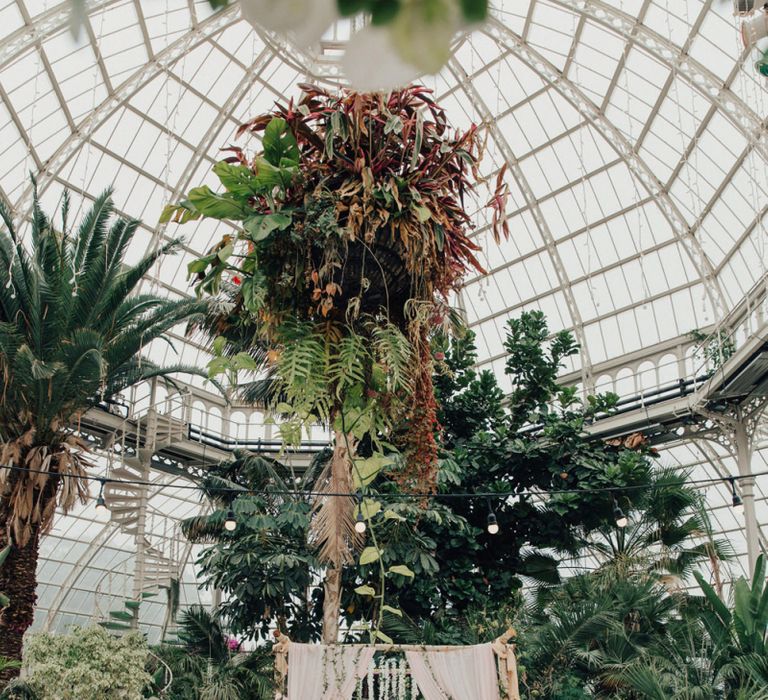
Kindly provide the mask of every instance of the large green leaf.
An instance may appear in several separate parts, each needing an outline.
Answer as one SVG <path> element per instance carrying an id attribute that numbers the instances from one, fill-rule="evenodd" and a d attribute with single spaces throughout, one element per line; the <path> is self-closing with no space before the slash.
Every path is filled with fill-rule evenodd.
<path id="1" fill-rule="evenodd" d="M 403 614 L 401 610 L 385 604 L 386 605 L 382 605 L 382 610 L 390 613 L 395 615 L 399 617 L 403 617 Z"/>
<path id="2" fill-rule="evenodd" d="M 260 285 L 255 276 L 247 279 L 242 283 L 241 290 L 244 305 L 249 312 L 256 313 L 263 305 L 266 298 L 266 289 Z"/>
<path id="3" fill-rule="evenodd" d="M 380 511 L 382 507 L 380 502 L 370 499 L 365 498 L 360 505 L 360 509 L 363 517 L 367 520 L 375 516 Z"/>
<path id="4" fill-rule="evenodd" d="M 717 594 L 713 587 L 707 582 L 704 579 L 700 572 L 696 571 L 694 575 L 707 600 L 712 607 L 714 611 L 726 626 L 731 624 L 732 614 Z"/>
<path id="5" fill-rule="evenodd" d="M 159 219 L 159 224 L 168 223 L 172 220 L 182 224 L 192 220 L 198 220 L 203 214 L 195 208 L 187 199 L 177 204 L 167 204 L 164 208 Z"/>
<path id="6" fill-rule="evenodd" d="M 219 178 L 219 179 L 228 192 L 234 195 L 239 199 L 245 199 L 260 193 L 257 180 L 250 168 L 240 164 L 234 164 L 224 161 L 220 161 L 213 167 L 213 171 Z"/>
<path id="7" fill-rule="evenodd" d="M 388 572 L 410 578 L 414 578 L 415 576 L 414 572 L 410 568 L 405 565 L 394 565 L 389 567 Z"/>
<path id="8" fill-rule="evenodd" d="M 375 456 L 364 459 L 354 459 L 353 478 L 356 490 L 370 484 L 376 477 L 384 467 L 392 463 L 392 459 L 387 456 Z"/>
<path id="9" fill-rule="evenodd" d="M 406 518 L 394 511 L 389 509 L 384 512 L 383 516 L 385 519 L 394 520 L 401 522 L 406 521 Z"/>
<path id="10" fill-rule="evenodd" d="M 268 124 L 265 130 L 262 143 L 264 150 L 264 157 L 267 162 L 278 168 L 288 167 L 298 165 L 300 155 L 297 142 L 286 121 L 276 116 Z"/>
<path id="11" fill-rule="evenodd" d="M 249 217 L 244 221 L 243 226 L 249 237 L 252 241 L 256 242 L 266 239 L 274 230 L 283 230 L 292 224 L 292 215 L 281 212 L 271 214 L 257 214 Z"/>
<path id="12" fill-rule="evenodd" d="M 364 549 L 361 553 L 360 558 L 360 565 L 366 565 L 372 563 L 376 561 L 380 558 L 380 554 L 379 550 L 375 547 L 369 546 Z"/>
<path id="13" fill-rule="evenodd" d="M 188 197 L 189 201 L 195 208 L 199 212 L 205 216 L 218 219 L 223 219 L 242 220 L 246 215 L 246 211 L 243 204 L 229 193 L 221 194 L 213 192 L 208 186 L 201 186 L 190 191 Z"/>
<path id="14" fill-rule="evenodd" d="M 256 173 L 255 176 L 259 187 L 266 191 L 270 191 L 274 188 L 287 188 L 298 173 L 298 166 L 293 165 L 275 166 L 264 158 L 258 158 L 255 162 Z"/>
<path id="15" fill-rule="evenodd" d="M 242 370 L 257 371 L 260 366 L 252 356 L 245 352 L 238 352 L 232 359 L 232 367 L 236 370 Z"/>
<path id="16" fill-rule="evenodd" d="M 393 644 L 393 639 L 380 630 L 377 629 L 374 635 L 386 644 Z"/>
<path id="17" fill-rule="evenodd" d="M 0 568 L 2 568 L 3 564 L 10 554 L 12 545 L 9 544 L 3 548 L 0 552 Z"/>

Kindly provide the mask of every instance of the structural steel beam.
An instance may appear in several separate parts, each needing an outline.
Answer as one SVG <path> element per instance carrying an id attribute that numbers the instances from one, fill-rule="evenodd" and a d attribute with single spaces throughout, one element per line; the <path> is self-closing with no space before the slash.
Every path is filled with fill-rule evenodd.
<path id="1" fill-rule="evenodd" d="M 96 129 L 114 113 L 120 106 L 134 95 L 159 74 L 166 71 L 191 49 L 205 41 L 211 36 L 239 20 L 239 6 L 233 5 L 200 22 L 197 28 L 184 34 L 156 56 L 154 60 L 144 65 L 125 80 L 81 121 L 74 132 L 68 136 L 51 157 L 43 163 L 38 179 L 38 189 L 43 192 L 53 176 L 57 174 L 86 141 L 91 138 Z M 17 214 L 23 210 L 23 205 L 31 199 L 32 186 L 28 185 L 15 204 L 14 208 Z"/>
<path id="2" fill-rule="evenodd" d="M 585 387 L 589 385 L 591 380 L 590 371 L 591 361 L 583 330 L 583 322 L 563 263 L 548 224 L 538 204 L 532 189 L 521 167 L 509 142 L 501 132 L 492 114 L 479 93 L 456 60 L 452 58 L 448 64 L 448 68 L 470 98 L 486 124 L 520 189 L 545 243 L 573 322 L 574 333 L 582 349 L 582 358 L 583 382 Z"/>
<path id="3" fill-rule="evenodd" d="M 552 4 L 586 16 L 597 24 L 627 41 L 632 41 L 687 82 L 708 101 L 718 106 L 721 112 L 763 156 L 768 162 L 768 137 L 763 120 L 714 73 L 686 53 L 682 48 L 643 24 L 638 24 L 634 17 L 602 0 L 549 0 Z"/>
<path id="4" fill-rule="evenodd" d="M 647 163 L 642 159 L 622 132 L 611 123 L 602 112 L 586 94 L 543 56 L 497 20 L 491 19 L 485 32 L 500 45 L 533 70 L 579 112 L 584 119 L 596 129 L 616 152 L 636 179 L 654 200 L 671 227 L 674 235 L 689 257 L 718 315 L 724 315 L 727 311 L 727 302 L 716 278 L 714 268 L 698 240 L 692 235 L 691 228 L 664 186 Z"/>

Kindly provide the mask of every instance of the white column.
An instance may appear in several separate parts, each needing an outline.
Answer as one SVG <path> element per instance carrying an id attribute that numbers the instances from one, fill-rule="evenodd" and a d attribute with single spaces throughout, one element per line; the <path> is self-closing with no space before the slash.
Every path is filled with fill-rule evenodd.
<path id="1" fill-rule="evenodd" d="M 760 552 L 758 523 L 756 516 L 754 494 L 754 486 L 755 480 L 751 469 L 752 449 L 751 440 L 745 425 L 741 420 L 735 423 L 735 444 L 739 478 L 738 483 L 743 504 L 743 511 L 749 568 L 749 574 L 753 572 Z"/>

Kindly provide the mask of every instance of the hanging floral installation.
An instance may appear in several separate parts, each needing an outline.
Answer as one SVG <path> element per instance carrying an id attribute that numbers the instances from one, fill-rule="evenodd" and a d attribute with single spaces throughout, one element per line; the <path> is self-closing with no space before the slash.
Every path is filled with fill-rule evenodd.
<path id="1" fill-rule="evenodd" d="M 481 28 L 488 18 L 489 0 L 291 0 L 241 0 L 242 15 L 258 31 L 269 30 L 288 38 L 300 48 L 316 46 L 333 23 L 345 18 L 353 19 L 358 30 L 353 33 L 345 48 L 341 63 L 345 75 L 354 88 L 360 90 L 390 89 L 408 84 L 424 74 L 438 73 L 452 55 L 456 41 L 473 30 Z M 209 0 L 214 7 L 225 7 L 230 0 Z"/>
<path id="2" fill-rule="evenodd" d="M 426 88 L 415 86 L 387 94 L 331 93 L 304 84 L 302 98 L 242 125 L 237 134 L 261 137 L 261 150 L 253 156 L 238 146 L 228 148 L 229 156 L 213 168 L 224 190 L 218 193 L 205 186 L 192 189 L 181 203 L 167 206 L 161 220 L 182 223 L 203 217 L 238 222 L 239 233 L 226 235 L 208 254 L 188 265 L 199 293 L 217 295 L 219 302 L 205 329 L 214 337 L 211 374 L 264 370 L 268 379 L 246 386 L 247 398 L 264 401 L 281 420 L 278 428 L 285 443 L 299 444 L 304 427 L 320 422 L 332 427 L 336 448 L 321 482 L 330 494 L 363 491 L 383 468 L 406 490 L 431 493 L 436 486 L 438 423 L 432 380 L 434 360 L 429 338 L 457 321 L 448 303 L 469 270 L 481 271 L 464 201 L 476 181 L 480 144 L 476 127 L 456 133 Z M 318 498 L 313 533 L 322 558 L 329 566 L 327 584 L 353 559 L 363 540 L 354 527 L 358 510 L 369 520 L 378 504 L 349 498 Z M 503 208 L 506 194 L 502 170 L 491 202 L 495 238 L 506 235 Z M 374 546 L 365 549 L 360 563 L 373 563 L 378 557 L 373 531 Z M 326 598 L 339 598 L 326 585 Z"/>
<path id="3" fill-rule="evenodd" d="M 344 72 L 351 85 L 360 90 L 381 90 L 404 86 L 422 75 L 439 72 L 451 56 L 456 43 L 470 32 L 482 28 L 489 15 L 489 0 L 239 0 L 242 17 L 260 32 L 272 32 L 301 49 L 314 49 L 334 23 L 346 19 L 354 19 L 357 26 L 365 25 L 351 36 L 342 58 Z M 71 0 L 70 26 L 73 36 L 78 38 L 87 21 L 88 7 L 86 0 Z M 208 0 L 212 9 L 218 11 L 230 6 L 236 0 Z"/>

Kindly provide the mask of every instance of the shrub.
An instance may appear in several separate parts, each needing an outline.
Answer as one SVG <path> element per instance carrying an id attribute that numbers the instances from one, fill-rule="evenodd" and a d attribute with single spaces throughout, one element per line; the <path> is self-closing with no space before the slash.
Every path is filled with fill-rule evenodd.
<path id="1" fill-rule="evenodd" d="M 148 650 L 145 639 L 137 633 L 128 634 L 122 637 L 112 637 L 101 627 L 75 628 L 69 635 L 36 634 L 29 638 L 25 648 L 24 665 L 27 672 L 26 682 L 38 695 L 41 700 L 141 700 L 142 688 L 151 679 L 145 669 Z"/>

